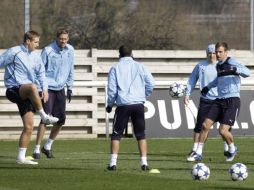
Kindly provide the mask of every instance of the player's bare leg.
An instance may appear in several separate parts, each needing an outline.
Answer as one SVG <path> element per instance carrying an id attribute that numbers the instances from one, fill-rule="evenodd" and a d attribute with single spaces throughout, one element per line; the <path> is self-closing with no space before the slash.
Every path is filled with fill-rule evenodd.
<path id="1" fill-rule="evenodd" d="M 36 85 L 32 84 L 24 84 L 23 86 L 22 84 L 19 90 L 19 92 L 20 96 L 23 100 L 28 99 L 31 101 L 34 106 L 36 110 L 41 110 L 42 108 L 41 99 L 40 99 L 38 91 Z"/>
<path id="2" fill-rule="evenodd" d="M 209 131 L 211 127 L 214 123 L 215 122 L 210 119 L 206 118 L 202 125 L 202 129 L 200 133 L 198 146 L 196 152 L 196 153 L 186 159 L 189 161 L 200 161 L 202 160 L 202 156 L 204 145 L 205 142 L 208 136 L 209 132 Z"/>
<path id="3" fill-rule="evenodd" d="M 32 84 L 24 84 L 23 86 L 22 84 L 19 90 L 19 94 L 20 96 L 23 100 L 28 99 L 31 101 L 36 110 L 39 114 L 43 122 L 47 124 L 52 124 L 57 122 L 58 120 L 58 118 L 53 117 L 46 114 L 43 109 L 41 101 L 36 85 Z"/>
<path id="4" fill-rule="evenodd" d="M 46 125 L 42 123 L 40 123 L 37 130 L 36 143 L 35 148 L 33 154 L 33 158 L 36 159 L 40 159 L 40 145 L 46 130 Z"/>
<path id="5" fill-rule="evenodd" d="M 56 137 L 59 133 L 62 127 L 62 125 L 60 125 L 54 124 L 51 130 L 49 138 L 53 140 L 55 140 Z"/>
<path id="6" fill-rule="evenodd" d="M 111 140 L 111 150 L 110 161 L 109 165 L 107 169 L 111 171 L 112 171 L 116 170 L 117 160 L 119 150 L 120 144 L 120 140 Z"/>
<path id="7" fill-rule="evenodd" d="M 219 131 L 221 135 L 225 140 L 227 143 L 229 148 L 228 153 L 229 153 L 228 155 L 226 154 L 227 159 L 225 160 L 228 161 L 233 161 L 234 158 L 237 152 L 237 147 L 235 147 L 233 139 L 233 136 L 229 129 L 230 129 L 230 126 L 229 125 L 221 124 L 219 128 Z"/>
<path id="8" fill-rule="evenodd" d="M 27 148 L 30 142 L 31 137 L 33 130 L 34 123 L 33 121 L 34 113 L 32 112 L 28 112 L 23 116 L 22 117 L 23 125 L 24 127 L 20 137 L 19 143 L 19 147 L 17 161 L 18 164 L 27 164 L 36 165 L 39 163 L 30 160 L 26 160 L 26 154 Z"/>
<path id="9" fill-rule="evenodd" d="M 138 144 L 141 160 L 141 169 L 144 170 L 149 170 L 148 164 L 147 161 L 147 143 L 146 139 L 140 139 L 142 140 L 138 140 Z"/>
<path id="10" fill-rule="evenodd" d="M 48 158 L 54 158 L 53 154 L 52 153 L 52 148 L 51 148 L 54 141 L 56 137 L 60 131 L 62 127 L 62 125 L 54 124 L 51 130 L 49 137 L 44 145 L 41 150 L 42 150 L 42 151 L 47 157 Z"/>

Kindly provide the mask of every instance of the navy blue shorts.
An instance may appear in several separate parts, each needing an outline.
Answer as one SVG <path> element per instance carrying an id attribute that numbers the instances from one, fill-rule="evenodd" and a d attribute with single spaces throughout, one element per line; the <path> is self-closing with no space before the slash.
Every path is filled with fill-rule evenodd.
<path id="1" fill-rule="evenodd" d="M 58 118 L 59 118 L 59 121 L 56 123 L 59 125 L 63 125 L 65 124 L 66 116 L 66 103 L 65 90 L 63 89 L 59 91 L 48 90 L 49 98 L 47 102 L 45 103 L 42 101 L 43 106 L 44 110 L 46 113 Z"/>
<path id="2" fill-rule="evenodd" d="M 113 129 L 111 137 L 111 140 L 120 140 L 122 136 L 124 131 L 128 124 L 129 119 L 130 117 L 133 125 L 133 129 L 136 139 L 139 140 L 145 139 L 145 126 L 144 109 L 144 105 L 142 104 L 132 104 L 134 105 L 129 105 L 121 106 L 117 107 L 115 112 L 113 124 Z"/>
<path id="3" fill-rule="evenodd" d="M 32 103 L 29 99 L 23 100 L 21 98 L 19 94 L 19 87 L 15 87 L 11 88 L 8 88 L 6 91 L 6 96 L 8 100 L 12 102 L 17 104 L 19 112 L 21 117 L 25 115 L 27 112 L 31 112 L 35 113 L 36 111 Z"/>
<path id="4" fill-rule="evenodd" d="M 238 97 L 230 97 L 232 98 L 220 99 L 216 99 L 212 105 L 209 112 L 208 113 L 207 118 L 208 118 L 215 122 L 220 122 L 221 124 L 225 124 L 231 126 L 233 126 L 236 119 L 239 114 L 240 108 L 240 98 Z"/>
<path id="5" fill-rule="evenodd" d="M 198 108 L 197 120 L 194 130 L 195 133 L 200 133 L 202 128 L 202 125 L 214 101 L 215 100 L 209 100 L 202 98 L 200 98 L 199 109 Z"/>

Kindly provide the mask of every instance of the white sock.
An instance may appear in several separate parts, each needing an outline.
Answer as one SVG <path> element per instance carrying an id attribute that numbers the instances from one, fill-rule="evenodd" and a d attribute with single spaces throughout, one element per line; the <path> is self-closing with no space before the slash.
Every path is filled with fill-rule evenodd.
<path id="1" fill-rule="evenodd" d="M 230 153 L 234 153 L 235 152 L 235 148 L 234 143 L 232 143 L 228 145 L 229 147 L 229 151 Z"/>
<path id="2" fill-rule="evenodd" d="M 229 147 L 226 141 L 224 141 L 224 150 L 226 153 L 229 149 Z"/>
<path id="3" fill-rule="evenodd" d="M 203 150 L 204 146 L 204 143 L 200 143 L 199 141 L 198 146 L 196 152 L 197 154 L 202 155 Z"/>
<path id="4" fill-rule="evenodd" d="M 19 148 L 18 151 L 18 155 L 17 159 L 20 160 L 25 160 L 25 156 L 26 154 L 27 148 Z"/>
<path id="5" fill-rule="evenodd" d="M 41 118 L 45 118 L 47 115 L 43 109 L 39 109 L 41 110 L 37 110 L 37 111 Z"/>
<path id="6" fill-rule="evenodd" d="M 194 142 L 193 147 L 193 149 L 192 150 L 196 152 L 198 146 L 198 142 Z"/>
<path id="7" fill-rule="evenodd" d="M 51 147 L 54 141 L 53 139 L 48 139 L 44 146 L 45 149 L 47 150 L 51 150 Z"/>
<path id="8" fill-rule="evenodd" d="M 144 165 L 148 166 L 146 165 L 148 165 L 147 161 L 147 157 L 146 156 L 142 156 L 141 159 L 141 166 Z"/>
<path id="9" fill-rule="evenodd" d="M 34 153 L 40 153 L 40 145 L 36 145 L 34 151 Z"/>
<path id="10" fill-rule="evenodd" d="M 116 154 L 111 154 L 110 161 L 109 165 L 110 167 L 114 165 L 117 165 L 117 159 L 118 155 Z"/>

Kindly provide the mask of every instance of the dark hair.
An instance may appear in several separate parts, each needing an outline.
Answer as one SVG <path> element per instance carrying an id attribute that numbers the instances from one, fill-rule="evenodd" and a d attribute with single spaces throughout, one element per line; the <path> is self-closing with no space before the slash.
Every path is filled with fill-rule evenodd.
<path id="1" fill-rule="evenodd" d="M 31 31 L 27 31 L 24 35 L 23 43 L 24 41 L 24 43 L 28 40 L 32 40 L 37 37 L 40 37 L 40 34 L 37 32 L 33 30 L 29 30 Z"/>
<path id="2" fill-rule="evenodd" d="M 220 47 L 224 47 L 224 50 L 227 51 L 228 49 L 228 44 L 225 42 L 219 42 L 217 43 L 216 44 L 215 49 L 216 49 Z"/>
<path id="3" fill-rule="evenodd" d="M 124 45 L 122 45 L 121 47 L 120 45 L 119 51 L 120 57 L 125 57 L 132 56 L 132 48 L 128 46 Z"/>
<path id="4" fill-rule="evenodd" d="M 69 30 L 65 28 L 61 28 L 57 30 L 56 36 L 57 38 L 62 34 L 69 34 Z"/>

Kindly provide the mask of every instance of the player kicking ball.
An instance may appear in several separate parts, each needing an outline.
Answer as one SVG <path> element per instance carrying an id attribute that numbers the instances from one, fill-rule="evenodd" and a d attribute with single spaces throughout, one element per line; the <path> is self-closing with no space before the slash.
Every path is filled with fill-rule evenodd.
<path id="1" fill-rule="evenodd" d="M 237 148 L 234 144 L 233 136 L 230 130 L 234 123 L 239 113 L 240 107 L 240 91 L 241 77 L 246 77 L 250 76 L 250 70 L 246 67 L 233 58 L 228 57 L 228 47 L 227 43 L 223 42 L 218 42 L 215 47 L 218 63 L 216 67 L 217 71 L 217 76 L 216 80 L 210 83 L 205 87 L 203 88 L 201 92 L 203 96 L 206 96 L 209 91 L 212 87 L 217 86 L 218 93 L 218 97 L 213 103 L 207 115 L 205 120 L 202 125 L 202 129 L 199 137 L 199 141 L 197 151 L 190 157 L 190 161 L 201 161 L 205 141 L 207 138 L 209 130 L 214 123 L 218 121 L 220 123 L 219 130 L 220 134 L 227 143 L 229 147 L 229 151 L 225 154 L 226 158 L 226 161 L 230 162 L 233 161 L 237 153 Z"/>

